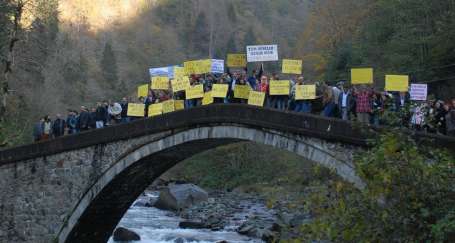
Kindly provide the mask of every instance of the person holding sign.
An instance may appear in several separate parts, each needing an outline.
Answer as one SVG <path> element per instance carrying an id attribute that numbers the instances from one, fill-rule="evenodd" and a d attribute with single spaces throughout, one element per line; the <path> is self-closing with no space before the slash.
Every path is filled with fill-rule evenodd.
<path id="1" fill-rule="evenodd" d="M 266 106 L 269 106 L 270 101 L 269 96 L 269 85 L 268 76 L 266 75 L 262 75 L 260 79 L 260 81 L 256 88 L 256 91 L 260 92 L 265 93 L 265 102 Z"/>
<path id="2" fill-rule="evenodd" d="M 295 105 L 294 107 L 294 111 L 296 112 L 311 113 L 312 109 L 312 105 L 311 100 L 316 98 L 316 89 L 315 85 L 305 85 L 304 77 L 300 76 L 299 78 L 298 76 L 297 82 L 292 88 L 291 92 L 291 96 L 294 100 Z M 312 97 L 308 97 L 304 94 L 309 93 L 304 91 L 307 91 L 305 90 L 307 86 L 311 86 L 312 92 Z"/>
<path id="3" fill-rule="evenodd" d="M 211 94 L 214 100 L 214 103 L 228 103 L 227 97 L 229 88 L 229 86 L 224 78 L 220 78 L 216 84 L 213 84 L 211 92 Z"/>
<path id="4" fill-rule="evenodd" d="M 276 109 L 285 110 L 286 108 L 287 103 L 290 91 L 290 81 L 288 80 L 279 80 L 279 79 L 278 75 L 274 74 L 273 77 L 274 77 L 272 81 L 270 81 L 270 91 L 269 93 L 271 97 L 271 103 L 272 101 L 271 107 Z"/>

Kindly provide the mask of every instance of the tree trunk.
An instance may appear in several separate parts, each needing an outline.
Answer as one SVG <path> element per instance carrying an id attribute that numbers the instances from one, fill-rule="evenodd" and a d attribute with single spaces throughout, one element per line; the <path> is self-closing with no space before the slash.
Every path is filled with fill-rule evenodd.
<path id="1" fill-rule="evenodd" d="M 24 6 L 24 0 L 18 0 L 14 9 L 13 22 L 13 27 L 11 31 L 9 43 L 8 52 L 6 58 L 3 62 L 3 74 L 0 80 L 0 119 L 3 118 L 7 108 L 7 101 L 9 90 L 9 81 L 10 75 L 13 71 L 14 59 L 14 52 L 16 43 L 19 41 L 18 34 L 22 15 Z"/>

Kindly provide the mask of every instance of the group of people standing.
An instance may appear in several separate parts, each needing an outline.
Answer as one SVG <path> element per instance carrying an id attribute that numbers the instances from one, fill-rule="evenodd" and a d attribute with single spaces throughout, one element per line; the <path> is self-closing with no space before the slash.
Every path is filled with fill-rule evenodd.
<path id="1" fill-rule="evenodd" d="M 125 96 L 121 102 L 114 102 L 110 101 L 98 102 L 95 107 L 89 108 L 81 106 L 79 111 L 73 110 L 69 110 L 66 119 L 62 118 L 61 114 L 57 114 L 53 121 L 49 115 L 47 115 L 39 120 L 35 125 L 33 131 L 33 137 L 35 142 L 61 137 L 66 134 L 74 134 L 91 129 L 103 128 L 103 127 L 115 124 L 125 123 L 129 122 L 129 117 L 127 116 L 128 104 L 128 100 Z"/>
<path id="2" fill-rule="evenodd" d="M 289 79 L 289 95 L 270 95 L 270 81 L 281 79 L 277 74 L 265 75 L 262 66 L 259 71 L 253 70 L 252 75 L 248 76 L 246 69 L 232 73 L 216 74 L 193 75 L 189 76 L 190 86 L 203 85 L 204 93 L 212 90 L 213 84 L 228 84 L 228 91 L 225 98 L 213 98 L 213 103 L 247 103 L 248 99 L 236 98 L 234 92 L 236 85 L 246 85 L 251 90 L 265 93 L 264 106 L 276 109 L 319 114 L 325 117 L 333 117 L 345 120 L 355 120 L 365 124 L 380 125 L 401 126 L 423 131 L 455 136 L 455 98 L 448 102 L 430 98 L 426 101 L 411 101 L 408 92 L 383 92 L 375 91 L 372 86 L 364 85 L 349 85 L 345 82 L 340 82 L 332 86 L 322 82 L 305 80 L 304 76 L 299 76 Z M 35 125 L 34 134 L 35 141 L 59 137 L 65 134 L 72 134 L 91 129 L 101 128 L 112 124 L 125 123 L 135 118 L 128 116 L 128 100 L 125 96 L 121 102 L 100 102 L 90 110 L 82 106 L 79 112 L 75 111 L 69 111 L 67 118 L 62 119 L 59 113 L 52 122 L 49 116 L 44 117 Z M 138 98 L 137 102 L 145 104 L 145 117 L 147 117 L 148 107 L 153 104 L 163 102 L 167 100 L 184 100 L 184 109 L 202 105 L 202 98 L 186 99 L 185 91 L 173 92 L 170 88 L 166 90 L 154 90 L 150 89 L 147 96 Z M 296 100 L 296 90 L 299 85 L 316 85 L 316 94 L 313 100 Z"/>

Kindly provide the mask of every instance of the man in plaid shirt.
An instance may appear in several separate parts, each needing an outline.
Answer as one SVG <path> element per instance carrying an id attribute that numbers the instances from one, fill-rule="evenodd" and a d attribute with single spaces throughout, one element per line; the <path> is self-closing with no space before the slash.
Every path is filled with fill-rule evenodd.
<path id="1" fill-rule="evenodd" d="M 357 119 L 362 123 L 368 124 L 370 120 L 371 106 L 372 98 L 374 94 L 374 93 L 370 88 L 363 85 L 362 85 L 358 91 L 355 87 L 354 90 L 354 97 L 356 97 L 356 107 Z"/>

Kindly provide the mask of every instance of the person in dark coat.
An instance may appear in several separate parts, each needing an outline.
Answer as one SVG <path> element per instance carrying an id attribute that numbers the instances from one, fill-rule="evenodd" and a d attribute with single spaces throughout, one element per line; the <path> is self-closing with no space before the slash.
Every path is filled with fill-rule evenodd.
<path id="1" fill-rule="evenodd" d="M 69 110 L 68 116 L 67 117 L 66 122 L 68 129 L 68 134 L 73 134 L 77 133 L 77 116 L 75 112 L 76 111 Z"/>
<path id="2" fill-rule="evenodd" d="M 94 129 L 98 128 L 96 126 L 96 108 L 92 108 L 90 113 L 89 116 L 89 125 L 90 129 Z"/>
<path id="3" fill-rule="evenodd" d="M 127 114 L 128 110 L 128 100 L 125 96 L 122 100 L 122 102 L 120 104 L 122 109 L 121 116 L 121 123 L 127 123 L 129 122 L 129 118 Z"/>
<path id="4" fill-rule="evenodd" d="M 107 122 L 107 117 L 106 115 L 107 111 L 104 105 L 99 102 L 98 104 L 97 102 L 97 107 L 95 113 L 95 118 L 96 128 L 103 128 L 104 126 Z"/>
<path id="5" fill-rule="evenodd" d="M 34 126 L 33 132 L 34 142 L 36 142 L 40 141 L 43 134 L 43 129 L 44 118 L 40 118 L 39 122 L 37 122 Z"/>
<path id="6" fill-rule="evenodd" d="M 87 107 L 82 106 L 81 109 L 81 113 L 80 111 L 78 122 L 78 126 L 80 130 L 81 131 L 85 131 L 89 129 L 89 120 L 90 118 L 89 113 L 86 108 Z"/>
<path id="7" fill-rule="evenodd" d="M 52 133 L 55 139 L 56 138 L 64 135 L 66 124 L 65 120 L 61 118 L 61 115 L 57 113 L 56 118 L 53 122 L 52 127 Z"/>

